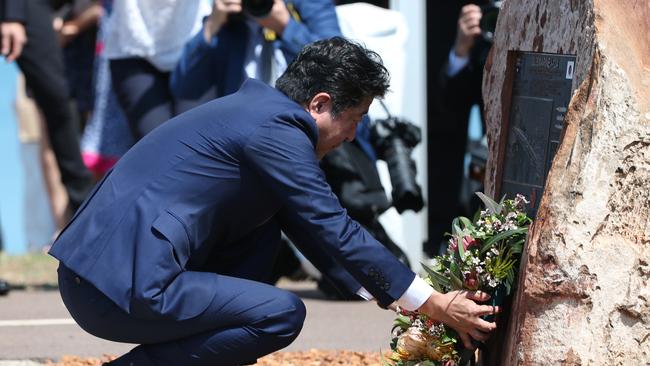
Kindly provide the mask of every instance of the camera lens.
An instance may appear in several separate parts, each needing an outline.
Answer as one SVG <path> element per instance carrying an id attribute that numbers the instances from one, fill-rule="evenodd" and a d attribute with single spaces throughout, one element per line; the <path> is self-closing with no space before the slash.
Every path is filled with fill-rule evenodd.
<path id="1" fill-rule="evenodd" d="M 479 25 L 482 31 L 482 36 L 488 41 L 492 41 L 494 37 L 494 33 L 496 28 L 497 20 L 499 13 L 499 7 L 494 5 L 481 6 L 482 17 Z"/>
<path id="2" fill-rule="evenodd" d="M 245 12 L 249 14 L 254 17 L 263 17 L 267 16 L 270 12 L 274 4 L 274 0 L 242 0 L 242 6 Z"/>

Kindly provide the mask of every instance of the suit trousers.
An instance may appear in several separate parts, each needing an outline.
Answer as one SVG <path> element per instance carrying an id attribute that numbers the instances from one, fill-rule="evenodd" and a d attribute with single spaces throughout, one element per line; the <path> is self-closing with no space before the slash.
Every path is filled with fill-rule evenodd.
<path id="1" fill-rule="evenodd" d="M 218 282 L 218 291 L 206 310 L 196 317 L 180 321 L 167 318 L 153 319 L 138 319 L 123 311 L 101 292 L 63 265 L 59 265 L 59 285 L 62 298 L 71 315 L 84 330 L 98 337 L 113 341 L 141 344 L 109 364 L 111 365 L 163 366 L 226 365 L 253 364 L 260 357 L 285 347 L 297 337 L 302 327 L 305 316 L 305 307 L 301 300 L 292 293 L 259 282 L 212 273 L 205 273 L 207 279 Z"/>
<path id="2" fill-rule="evenodd" d="M 75 210 L 79 207 L 92 186 L 92 175 L 83 162 L 79 145 L 80 127 L 69 97 L 68 87 L 65 78 L 62 52 L 52 25 L 52 10 L 47 0 L 31 0 L 27 2 L 27 11 L 26 28 L 28 41 L 17 63 L 25 76 L 26 84 L 44 115 L 47 127 L 50 143 L 55 155 L 63 183 L 69 196 L 71 208 Z"/>

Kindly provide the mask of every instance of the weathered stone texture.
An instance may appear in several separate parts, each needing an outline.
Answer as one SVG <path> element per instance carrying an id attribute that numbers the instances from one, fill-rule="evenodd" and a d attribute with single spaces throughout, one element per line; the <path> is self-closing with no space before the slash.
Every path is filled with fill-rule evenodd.
<path id="1" fill-rule="evenodd" d="M 543 0 L 537 1 L 509 0 L 504 3 L 497 27 L 495 45 L 487 64 L 484 85 L 490 156 L 486 185 L 488 193 L 494 193 L 497 170 L 495 160 L 500 140 L 507 135 L 500 130 L 502 118 L 509 108 L 505 100 L 507 53 L 514 50 L 577 55 L 573 95 L 566 117 L 564 135 L 549 174 L 535 224 L 530 233 L 505 345 L 503 365 L 650 365 L 650 142 L 650 0 Z"/>

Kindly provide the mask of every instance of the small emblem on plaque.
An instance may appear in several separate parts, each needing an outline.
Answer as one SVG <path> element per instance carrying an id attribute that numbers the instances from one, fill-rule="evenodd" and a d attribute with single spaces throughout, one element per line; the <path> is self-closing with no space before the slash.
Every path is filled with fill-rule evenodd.
<path id="1" fill-rule="evenodd" d="M 574 61 L 569 61 L 567 62 L 566 75 L 566 79 L 571 79 L 573 78 L 574 70 Z"/>

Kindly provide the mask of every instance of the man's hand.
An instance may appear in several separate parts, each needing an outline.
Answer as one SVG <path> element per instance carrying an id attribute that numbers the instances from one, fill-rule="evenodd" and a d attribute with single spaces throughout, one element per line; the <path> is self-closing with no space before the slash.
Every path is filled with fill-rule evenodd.
<path id="1" fill-rule="evenodd" d="M 441 322 L 455 329 L 459 334 L 466 348 L 473 349 L 471 339 L 482 341 L 488 340 L 488 333 L 497 328 L 495 323 L 484 321 L 480 316 L 495 314 L 499 312 L 499 308 L 487 305 L 477 305 L 475 301 L 483 302 L 489 300 L 489 295 L 483 292 L 477 291 L 455 291 L 443 294 L 434 291 L 427 301 L 418 310 L 433 319 Z"/>
<path id="2" fill-rule="evenodd" d="M 233 14 L 240 13 L 242 10 L 241 0 L 213 0 L 212 13 L 205 19 L 204 30 L 204 38 L 208 44 L 211 40 L 227 22 L 229 14 Z"/>
<path id="3" fill-rule="evenodd" d="M 460 57 L 467 57 L 475 43 L 475 38 L 481 34 L 480 21 L 482 14 L 479 6 L 473 4 L 469 4 L 462 7 L 458 22 L 457 34 L 454 47 L 455 54 Z"/>
<path id="4" fill-rule="evenodd" d="M 2 55 L 6 58 L 7 62 L 11 62 L 18 58 L 21 55 L 24 45 L 27 41 L 26 33 L 23 24 L 16 22 L 1 22 L 0 27 L 1 42 L 0 49 Z"/>
<path id="5" fill-rule="evenodd" d="M 280 37 L 288 24 L 291 16 L 283 0 L 274 0 L 274 4 L 271 10 L 268 15 L 262 18 L 256 18 L 256 20 L 261 26 L 269 29 L 274 31 Z"/>

